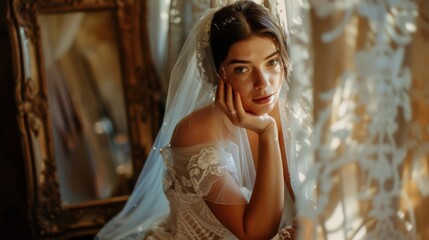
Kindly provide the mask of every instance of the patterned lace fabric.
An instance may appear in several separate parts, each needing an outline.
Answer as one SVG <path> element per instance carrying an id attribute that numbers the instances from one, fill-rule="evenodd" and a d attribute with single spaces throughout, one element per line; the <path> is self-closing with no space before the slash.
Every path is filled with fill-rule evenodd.
<path id="1" fill-rule="evenodd" d="M 209 191 L 213 183 L 221 178 L 226 174 L 234 175 L 236 170 L 231 154 L 226 152 L 212 144 L 204 144 L 185 148 L 175 148 L 165 147 L 161 151 L 167 171 L 164 181 L 164 191 L 170 203 L 171 210 L 170 215 L 154 228 L 152 230 L 147 237 L 148 240 L 155 239 L 236 239 L 236 237 L 218 221 L 208 208 L 203 199 Z"/>

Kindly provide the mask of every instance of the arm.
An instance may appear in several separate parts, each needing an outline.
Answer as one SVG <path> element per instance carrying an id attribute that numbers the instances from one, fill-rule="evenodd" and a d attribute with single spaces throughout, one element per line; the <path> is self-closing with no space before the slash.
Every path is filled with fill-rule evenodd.
<path id="1" fill-rule="evenodd" d="M 245 203 L 244 196 L 235 196 L 238 192 L 237 190 L 238 186 L 229 185 L 227 190 L 232 197 L 244 199 L 242 205 L 231 205 L 217 204 L 206 200 L 206 202 L 211 211 L 224 226 L 240 239 L 269 239 L 277 233 L 280 220 L 282 215 L 284 191 L 282 167 L 279 148 L 275 137 L 277 132 L 275 126 L 273 126 L 259 136 L 259 151 L 257 171 L 254 189 L 251 197 L 249 203 Z"/>
<path id="2" fill-rule="evenodd" d="M 276 123 L 274 119 L 268 116 L 250 116 L 243 109 L 239 95 L 235 93 L 234 98 L 232 98 L 232 89 L 228 83 L 226 93 L 224 95 L 224 85 L 219 83 L 217 99 L 222 99 L 216 104 L 228 115 L 228 109 L 236 109 L 237 115 L 229 118 L 235 125 L 240 126 L 253 131 L 258 134 L 258 150 L 255 185 L 249 202 L 248 204 L 244 198 L 237 190 L 239 186 L 232 184 L 227 184 L 226 192 L 232 197 L 237 198 L 242 198 L 243 204 L 231 205 L 217 204 L 206 200 L 206 202 L 211 211 L 224 226 L 240 239 L 269 239 L 274 236 L 277 232 L 282 213 L 284 201 L 284 187 L 282 159 L 278 142 L 278 132 Z M 214 184 L 213 188 L 219 187 L 224 181 Z"/>

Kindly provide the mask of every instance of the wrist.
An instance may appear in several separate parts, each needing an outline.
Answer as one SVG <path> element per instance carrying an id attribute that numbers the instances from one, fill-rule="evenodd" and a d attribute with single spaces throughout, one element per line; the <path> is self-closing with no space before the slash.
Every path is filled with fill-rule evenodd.
<path id="1" fill-rule="evenodd" d="M 278 133 L 277 132 L 277 128 L 276 123 L 274 119 L 273 119 L 267 124 L 268 125 L 256 134 L 258 134 L 260 138 L 268 137 L 272 138 L 273 137 L 277 137 Z"/>

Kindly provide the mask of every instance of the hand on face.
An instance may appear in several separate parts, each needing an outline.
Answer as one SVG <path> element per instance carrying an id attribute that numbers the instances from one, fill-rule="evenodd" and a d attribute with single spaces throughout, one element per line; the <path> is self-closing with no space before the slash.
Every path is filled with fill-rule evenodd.
<path id="1" fill-rule="evenodd" d="M 282 60 L 276 44 L 274 40 L 270 38 L 257 36 L 253 36 L 249 38 L 235 43 L 230 48 L 227 56 L 222 63 L 220 71 L 221 75 L 219 82 L 217 91 L 216 102 L 219 107 L 229 118 L 233 124 L 259 133 L 268 127 L 275 125 L 275 120 L 267 114 L 273 111 L 277 103 L 277 100 L 284 74 Z"/>
<path id="2" fill-rule="evenodd" d="M 275 126 L 275 120 L 267 113 L 260 115 L 255 115 L 251 113 L 245 111 L 244 107 L 243 107 L 239 93 L 233 90 L 230 84 L 221 79 L 219 82 L 216 95 L 216 104 L 226 115 L 234 125 L 248 129 L 253 131 L 259 134 L 272 127 Z"/>

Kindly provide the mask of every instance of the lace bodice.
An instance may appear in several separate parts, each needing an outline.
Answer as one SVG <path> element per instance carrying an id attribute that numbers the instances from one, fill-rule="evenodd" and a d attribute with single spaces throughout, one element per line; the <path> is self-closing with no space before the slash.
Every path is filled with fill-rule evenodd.
<path id="1" fill-rule="evenodd" d="M 176 148 L 166 147 L 160 150 L 167 170 L 164 180 L 164 191 L 170 203 L 170 215 L 157 224 L 148 235 L 147 239 L 238 239 L 219 222 L 207 206 L 204 200 L 215 201 L 217 199 L 208 199 L 207 196 L 214 182 L 219 181 L 226 177 L 234 179 L 238 179 L 237 173 L 237 167 L 233 158 L 234 154 L 234 144 L 230 142 L 223 143 L 207 143 L 195 146 L 183 148 Z M 251 193 L 246 186 L 239 186 L 247 201 L 250 197 Z M 227 152 L 223 146 L 228 144 L 232 152 Z M 290 224 L 291 216 L 287 216 L 288 220 Z M 291 208 L 284 212 L 291 213 Z M 294 205 L 290 201 L 288 205 Z"/>
<path id="2" fill-rule="evenodd" d="M 197 146 L 184 148 L 174 148 L 166 147 L 160 150 L 167 170 L 164 180 L 164 191 L 170 203 L 171 214 L 160 224 L 154 228 L 148 239 L 236 239 L 215 217 L 206 205 L 203 199 L 209 191 L 213 183 L 225 174 L 234 174 L 235 169 L 231 154 L 221 151 L 218 147 L 207 145 L 201 145 Z"/>

